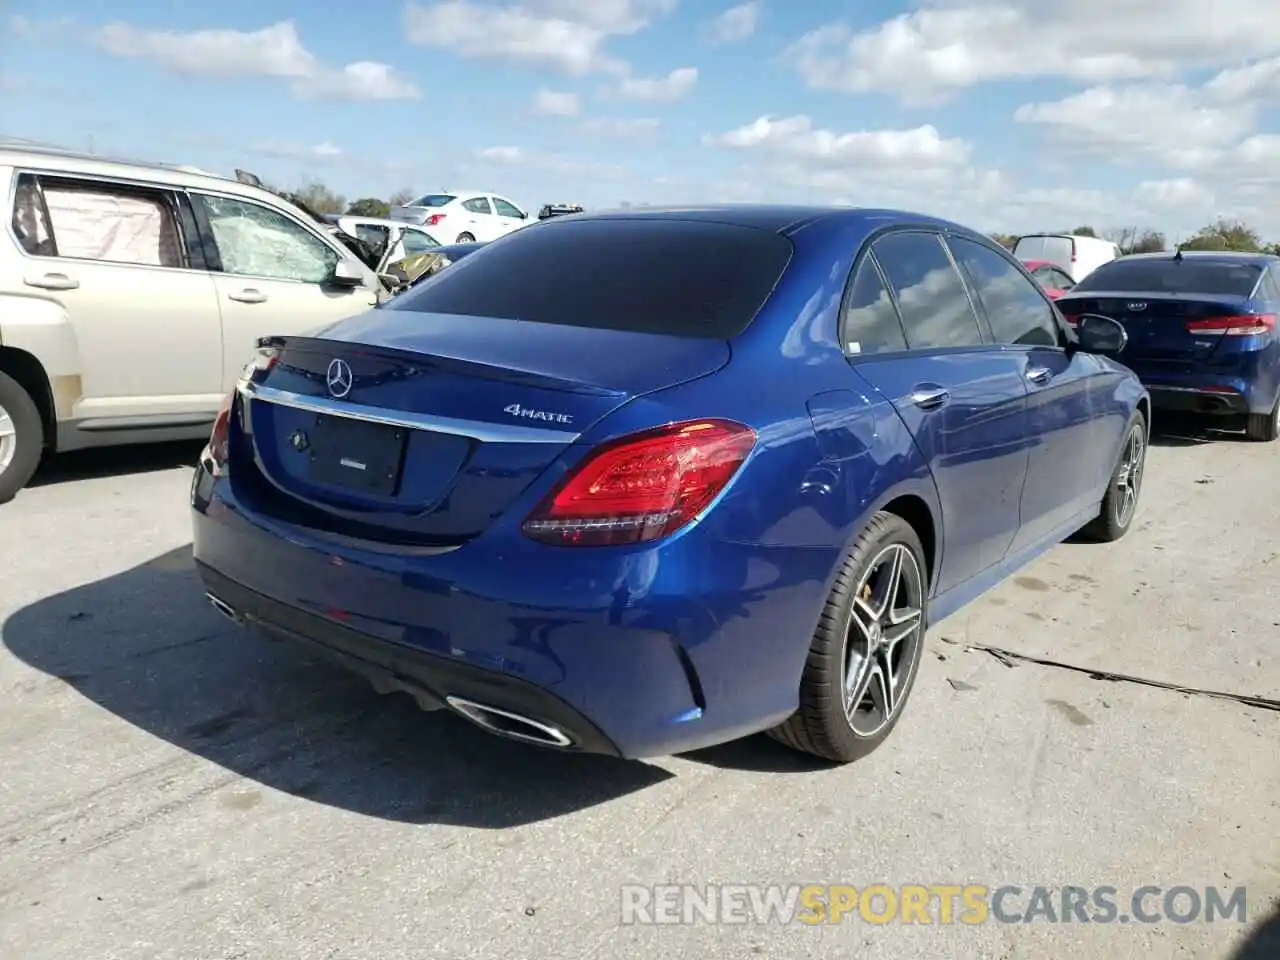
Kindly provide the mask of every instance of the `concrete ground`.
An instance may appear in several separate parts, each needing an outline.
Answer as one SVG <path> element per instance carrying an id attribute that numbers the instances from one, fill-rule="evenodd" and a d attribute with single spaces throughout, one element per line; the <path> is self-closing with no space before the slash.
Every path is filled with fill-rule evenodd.
<path id="1" fill-rule="evenodd" d="M 1275 505 L 1280 446 L 1165 436 L 1151 451 L 1138 527 L 1116 545 L 1065 544 L 931 632 L 930 649 L 906 716 L 887 745 L 861 763 L 835 770 L 810 764 L 763 738 L 648 764 L 565 756 L 494 739 L 447 715 L 418 713 L 407 697 L 382 698 L 338 669 L 234 628 L 206 607 L 191 568 L 186 501 L 192 446 L 61 459 L 0 514 L 0 957 L 16 960 L 388 960 L 404 958 L 886 958 L 1277 958 L 1275 898 L 1280 894 L 1280 713 L 1234 701 L 1091 676 L 967 647 L 979 644 L 1081 667 L 1235 694 L 1280 697 L 1280 510 Z M 1113 885 L 1122 893 L 1143 885 L 1246 886 L 1249 923 L 903 925 L 899 924 L 620 926 L 621 884 L 721 883 Z"/>

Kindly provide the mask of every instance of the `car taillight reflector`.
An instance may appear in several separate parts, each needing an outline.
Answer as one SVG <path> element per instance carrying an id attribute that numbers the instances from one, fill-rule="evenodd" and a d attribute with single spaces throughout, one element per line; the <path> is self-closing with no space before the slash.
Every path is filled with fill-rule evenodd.
<path id="1" fill-rule="evenodd" d="M 1186 327 L 1188 332 L 1200 335 L 1227 336 L 1249 336 L 1265 333 L 1276 328 L 1276 315 L 1234 315 L 1204 318 L 1187 322 Z"/>
<path id="2" fill-rule="evenodd" d="M 446 214 L 441 214 L 433 214 L 428 217 L 425 225 L 432 226 L 438 225 L 442 220 L 446 218 Z"/>
<path id="3" fill-rule="evenodd" d="M 746 460 L 756 442 L 756 433 L 745 425 L 725 420 L 685 421 L 623 437 L 600 446 L 565 477 L 524 522 L 523 531 L 532 538 L 545 543 L 572 546 L 600 546 L 647 542 L 667 536 L 688 524 L 718 496 Z"/>
<path id="4" fill-rule="evenodd" d="M 226 464 L 229 454 L 230 417 L 236 392 L 234 389 L 223 399 L 213 425 L 208 446 L 208 452 L 213 462 L 214 466 L 219 468 Z"/>

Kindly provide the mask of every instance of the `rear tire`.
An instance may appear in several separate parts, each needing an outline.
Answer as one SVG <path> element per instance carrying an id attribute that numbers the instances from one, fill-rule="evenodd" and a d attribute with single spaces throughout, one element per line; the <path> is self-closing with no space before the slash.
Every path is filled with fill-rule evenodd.
<path id="1" fill-rule="evenodd" d="M 1269 414 L 1249 414 L 1246 421 L 1245 430 L 1248 439 L 1259 442 L 1270 442 L 1276 440 L 1280 433 L 1280 397 L 1275 406 Z"/>
<path id="2" fill-rule="evenodd" d="M 1085 536 L 1100 542 L 1111 542 L 1119 539 L 1128 532 L 1136 515 L 1144 473 L 1148 439 L 1146 419 L 1142 411 L 1137 411 L 1127 430 L 1101 505 L 1100 514 L 1083 529 Z"/>
<path id="3" fill-rule="evenodd" d="M 19 490 L 23 489 L 34 474 L 39 464 L 44 448 L 44 427 L 39 411 L 35 403 L 22 386 L 4 373 L 0 372 L 0 505 L 13 500 Z"/>
<path id="4" fill-rule="evenodd" d="M 846 558 L 819 621 L 802 676 L 798 711 L 768 735 L 796 750 L 839 763 L 849 763 L 869 754 L 885 741 L 901 717 L 918 671 L 927 627 L 928 576 L 923 547 L 913 527 L 895 514 L 880 512 L 873 517 Z"/>
<path id="5" fill-rule="evenodd" d="M 465 243 L 472 243 L 476 241 L 474 235 L 468 232 L 462 232 L 457 238 L 456 242 L 460 244 Z"/>

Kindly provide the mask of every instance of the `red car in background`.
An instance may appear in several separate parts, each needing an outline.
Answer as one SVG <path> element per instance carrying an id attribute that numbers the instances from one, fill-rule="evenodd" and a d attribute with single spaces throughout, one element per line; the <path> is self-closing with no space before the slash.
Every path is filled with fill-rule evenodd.
<path id="1" fill-rule="evenodd" d="M 1050 298 L 1056 300 L 1074 287 L 1075 283 L 1068 274 L 1052 262 L 1039 260 L 1027 260 L 1022 262 L 1033 277 L 1042 287 Z"/>

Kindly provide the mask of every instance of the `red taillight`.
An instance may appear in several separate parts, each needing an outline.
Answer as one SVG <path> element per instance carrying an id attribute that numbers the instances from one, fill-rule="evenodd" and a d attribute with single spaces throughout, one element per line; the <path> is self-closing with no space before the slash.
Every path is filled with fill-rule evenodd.
<path id="1" fill-rule="evenodd" d="M 755 445 L 756 433 L 746 425 L 724 420 L 702 420 L 677 423 L 620 438 L 598 448 L 565 478 L 526 520 L 522 528 L 529 537 L 552 545 L 599 546 L 644 542 L 663 538 L 689 523 L 717 497 L 739 469 Z"/>
<path id="2" fill-rule="evenodd" d="M 1064 313 L 1063 314 L 1064 319 L 1068 325 L 1074 327 L 1078 325 L 1081 315 L 1073 313 Z"/>
<path id="3" fill-rule="evenodd" d="M 426 220 L 425 225 L 430 226 L 435 226 L 445 219 L 446 214 L 439 213 L 430 215 Z"/>
<path id="4" fill-rule="evenodd" d="M 223 399 L 213 426 L 208 446 L 208 452 L 216 467 L 220 467 L 227 462 L 229 451 L 229 437 L 231 412 L 235 395 L 235 389 Z"/>
<path id="5" fill-rule="evenodd" d="M 1203 318 L 1187 322 L 1186 328 L 1189 333 L 1211 336 L 1249 336 L 1263 334 L 1275 329 L 1277 319 L 1275 315 L 1235 315 Z"/>

